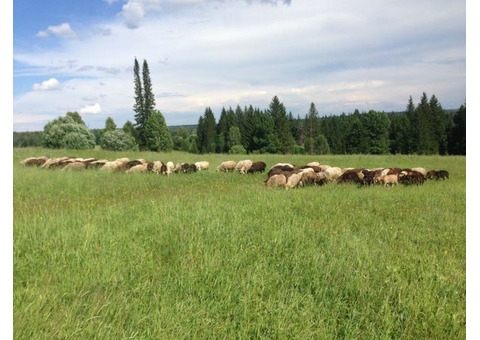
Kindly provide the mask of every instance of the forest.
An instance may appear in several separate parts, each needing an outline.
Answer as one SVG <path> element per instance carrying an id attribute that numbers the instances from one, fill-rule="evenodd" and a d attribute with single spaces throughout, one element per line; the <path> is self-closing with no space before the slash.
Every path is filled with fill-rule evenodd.
<path id="1" fill-rule="evenodd" d="M 371 110 L 367 112 L 354 111 L 348 114 L 321 116 L 312 102 L 309 111 L 303 116 L 288 113 L 283 103 L 275 95 L 267 109 L 261 110 L 250 105 L 243 108 L 238 105 L 235 109 L 222 107 L 218 120 L 211 108 L 207 107 L 198 120 L 198 125 L 174 126 L 168 128 L 173 142 L 168 148 L 193 153 L 217 153 L 248 154 L 252 153 L 291 154 L 385 154 L 466 155 L 466 106 L 462 105 L 458 110 L 444 110 L 434 94 L 429 99 L 424 91 L 419 102 L 416 106 L 410 96 L 405 112 L 394 112 L 388 113 Z M 43 146 L 43 132 L 35 132 L 13 132 L 13 147 Z M 112 129 L 113 120 L 109 117 L 106 122 L 106 129 L 91 129 L 95 137 L 96 145 L 101 145 L 101 138 L 105 132 Z M 123 129 L 135 136 L 137 131 L 128 120 Z"/>

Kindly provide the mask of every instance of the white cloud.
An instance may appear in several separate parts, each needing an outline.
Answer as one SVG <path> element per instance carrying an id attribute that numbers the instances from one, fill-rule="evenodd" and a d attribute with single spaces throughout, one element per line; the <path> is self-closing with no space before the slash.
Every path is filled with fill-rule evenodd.
<path id="1" fill-rule="evenodd" d="M 96 104 L 84 106 L 79 112 L 81 114 L 98 114 L 102 112 L 102 109 L 99 103 L 94 103 Z"/>
<path id="2" fill-rule="evenodd" d="M 211 106 L 217 115 L 222 106 L 251 105 L 265 109 L 276 94 L 292 114 L 304 116 L 313 101 L 321 114 L 349 112 L 376 109 L 388 111 L 405 109 L 409 95 L 416 100 L 424 91 L 429 95 L 435 94 L 444 108 L 457 108 L 465 102 L 465 8 L 449 1 L 441 1 L 433 8 L 426 2 L 407 0 L 393 4 L 378 0 L 322 2 L 315 0 L 293 1 L 288 5 L 271 6 L 264 1 L 198 0 L 184 0 L 181 13 L 168 10 L 174 1 L 130 0 L 123 9 L 131 11 L 130 27 L 137 25 L 135 30 L 129 29 L 122 20 L 96 22 L 94 27 L 102 27 L 109 35 L 93 34 L 87 39 L 72 39 L 61 42 L 62 46 L 49 49 L 40 49 L 14 54 L 15 64 L 26 65 L 14 72 L 14 83 L 30 75 L 48 78 L 62 77 L 61 91 L 33 91 L 18 95 L 14 102 L 14 114 L 29 113 L 61 115 L 96 102 L 101 111 L 84 119 L 87 123 L 104 115 L 112 116 L 118 125 L 127 120 L 133 120 L 133 59 L 148 61 L 157 107 L 165 116 L 169 125 L 175 125 L 189 117 L 194 125 L 207 106 Z M 430 12 L 428 20 L 419 15 L 412 15 L 412 7 L 419 13 Z"/>
<path id="3" fill-rule="evenodd" d="M 39 31 L 36 36 L 44 38 L 49 36 L 51 34 L 61 37 L 70 39 L 76 37 L 76 34 L 72 29 L 69 23 L 63 23 L 57 26 L 50 26 L 44 31 Z"/>
<path id="4" fill-rule="evenodd" d="M 33 90 L 36 91 L 43 91 L 56 90 L 60 89 L 60 84 L 58 80 L 54 78 L 51 78 L 47 80 L 42 82 L 41 84 L 35 83 L 33 86 Z"/>

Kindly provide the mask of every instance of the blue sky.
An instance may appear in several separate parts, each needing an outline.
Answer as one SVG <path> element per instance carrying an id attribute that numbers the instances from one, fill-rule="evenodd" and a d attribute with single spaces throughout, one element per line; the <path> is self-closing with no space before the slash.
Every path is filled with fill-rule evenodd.
<path id="1" fill-rule="evenodd" d="M 157 107 L 164 115 L 168 125 L 195 124 L 208 105 L 218 115 L 222 107 L 251 105 L 265 109 L 275 94 L 294 115 L 305 116 L 312 101 L 322 116 L 368 110 L 403 111 L 411 95 L 416 104 L 424 91 L 429 96 L 435 94 L 445 109 L 456 109 L 466 101 L 466 1 L 439 0 L 431 1 L 340 0 L 336 1 L 300 0 L 282 1 L 268 0 L 126 0 L 38 1 L 14 0 L 13 6 L 13 131 L 40 131 L 47 122 L 69 111 L 78 111 L 90 128 L 103 128 L 107 117 L 112 117 L 119 127 L 133 119 L 133 64 L 135 56 L 141 63 L 145 58 L 149 65 Z"/>

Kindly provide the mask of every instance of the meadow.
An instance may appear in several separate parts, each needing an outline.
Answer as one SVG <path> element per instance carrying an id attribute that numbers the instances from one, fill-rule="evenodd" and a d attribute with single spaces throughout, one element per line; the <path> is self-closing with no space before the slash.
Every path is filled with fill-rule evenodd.
<path id="1" fill-rule="evenodd" d="M 15 339 L 464 339 L 466 335 L 466 158 L 461 156 L 369 155 L 336 156 L 280 155 L 239 155 L 133 152 L 111 152 L 100 150 L 59 150 L 25 148 L 13 150 L 13 330 Z M 276 162 L 289 162 L 301 165 L 313 161 L 340 167 L 420 167 L 451 172 L 449 181 L 427 181 L 422 186 L 370 187 L 331 183 L 317 187 L 304 187 L 292 190 L 263 188 L 266 174 L 217 173 L 214 168 L 223 161 L 246 159 L 266 162 L 268 168 Z M 211 163 L 210 171 L 173 175 L 106 173 L 94 169 L 74 172 L 20 166 L 20 161 L 31 156 L 65 156 L 105 158 L 111 160 L 121 157 L 191 163 L 205 159 Z"/>

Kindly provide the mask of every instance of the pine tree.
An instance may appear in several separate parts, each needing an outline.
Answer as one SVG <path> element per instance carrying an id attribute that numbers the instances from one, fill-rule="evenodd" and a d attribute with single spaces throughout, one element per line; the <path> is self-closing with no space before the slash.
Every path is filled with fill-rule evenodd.
<path id="1" fill-rule="evenodd" d="M 147 119 L 153 112 L 155 108 L 155 100 L 152 88 L 152 84 L 148 64 L 146 60 L 144 60 L 142 70 L 143 92 L 143 101 L 144 99 L 143 105 L 144 113 Z"/>
<path id="2" fill-rule="evenodd" d="M 140 148 L 144 148 L 145 144 L 144 131 L 143 131 L 146 121 L 144 113 L 144 103 L 143 94 L 142 83 L 140 75 L 140 70 L 139 63 L 135 57 L 134 64 L 134 103 L 133 110 L 135 113 L 135 124 L 136 132 L 134 135 L 138 144 Z"/>
<path id="3" fill-rule="evenodd" d="M 198 143 L 198 149 L 200 153 L 214 153 L 216 149 L 216 123 L 215 118 L 213 112 L 210 107 L 207 107 L 205 111 L 204 116 L 199 117 L 199 122 L 197 127 Z"/>
<path id="4" fill-rule="evenodd" d="M 438 153 L 438 142 L 435 135 L 434 118 L 427 96 L 425 92 L 423 92 L 420 102 L 416 109 L 418 116 L 418 132 L 419 130 L 418 148 L 417 152 L 420 154 L 434 154 Z"/>
<path id="5" fill-rule="evenodd" d="M 305 140 L 308 145 L 308 150 L 305 150 L 311 155 L 315 154 L 315 141 L 319 132 L 319 125 L 318 112 L 313 101 L 310 106 L 309 112 L 306 116 L 304 126 Z"/>
<path id="6" fill-rule="evenodd" d="M 420 139 L 420 132 L 418 111 L 416 109 L 415 105 L 413 104 L 413 100 L 410 95 L 405 114 L 409 122 L 409 129 L 406 134 L 407 141 L 406 142 L 406 154 L 418 153 L 418 147 Z"/>
<path id="7" fill-rule="evenodd" d="M 163 114 L 159 110 L 154 110 L 150 115 L 145 125 L 145 130 L 146 146 L 148 150 L 155 151 L 160 151 L 165 152 L 173 150 L 173 142 L 171 134 L 166 124 Z"/>
<path id="8" fill-rule="evenodd" d="M 155 100 L 152 88 L 152 84 L 148 64 L 146 60 L 143 61 L 142 70 L 142 76 L 140 79 L 140 72 L 139 63 L 135 57 L 134 66 L 134 81 L 135 101 L 134 105 L 135 119 L 136 122 L 135 127 L 137 131 L 136 136 L 140 149 L 145 149 L 147 145 L 144 129 L 150 115 L 154 112 L 155 106 Z"/>
<path id="9" fill-rule="evenodd" d="M 432 95 L 430 99 L 429 104 L 432 116 L 433 124 L 433 136 L 436 141 L 435 145 L 438 145 L 437 153 L 441 155 L 447 154 L 447 142 L 446 121 L 446 117 L 445 112 L 442 107 L 435 95 Z"/>
<path id="10" fill-rule="evenodd" d="M 345 137 L 346 151 L 349 154 L 358 154 L 365 153 L 366 148 L 365 135 L 365 131 L 359 113 L 355 113 L 350 116 L 350 126 L 347 133 Z"/>
<path id="11" fill-rule="evenodd" d="M 288 122 L 286 110 L 283 104 L 279 100 L 277 96 L 274 96 L 269 106 L 268 113 L 272 118 L 274 122 L 274 130 L 281 145 L 279 152 L 284 154 L 293 152 L 293 149 L 295 142 Z"/>
<path id="12" fill-rule="evenodd" d="M 386 114 L 382 112 L 378 112 L 371 110 L 366 114 L 363 114 L 362 117 L 363 127 L 365 131 L 365 150 L 363 150 L 363 153 L 372 154 L 385 154 L 389 152 L 389 135 L 390 121 Z"/>
<path id="13" fill-rule="evenodd" d="M 133 136 L 135 136 L 135 130 L 134 126 L 131 121 L 128 120 L 123 126 L 122 129 L 125 132 Z"/>

